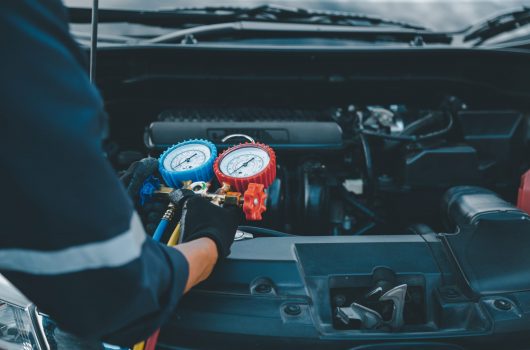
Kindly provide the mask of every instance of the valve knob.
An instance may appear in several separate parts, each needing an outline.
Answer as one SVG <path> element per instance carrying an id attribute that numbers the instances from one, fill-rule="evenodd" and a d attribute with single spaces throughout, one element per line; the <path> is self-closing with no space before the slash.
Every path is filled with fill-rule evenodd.
<path id="1" fill-rule="evenodd" d="M 262 220 L 262 213 L 266 211 L 266 206 L 265 202 L 267 197 L 267 195 L 264 190 L 264 184 L 250 183 L 247 189 L 244 193 L 243 211 L 247 220 L 252 221 L 257 221 Z"/>

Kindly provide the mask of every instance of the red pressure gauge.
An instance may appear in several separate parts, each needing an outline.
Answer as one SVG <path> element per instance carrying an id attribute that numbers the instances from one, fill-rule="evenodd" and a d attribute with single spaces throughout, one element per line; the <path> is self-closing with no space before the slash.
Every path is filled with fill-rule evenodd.
<path id="1" fill-rule="evenodd" d="M 268 146 L 260 143 L 248 142 L 230 148 L 223 152 L 214 162 L 214 172 L 220 183 L 228 183 L 235 190 L 241 192 L 245 192 L 251 183 L 260 184 L 266 188 L 270 186 L 276 177 L 276 157 L 274 151 Z"/>

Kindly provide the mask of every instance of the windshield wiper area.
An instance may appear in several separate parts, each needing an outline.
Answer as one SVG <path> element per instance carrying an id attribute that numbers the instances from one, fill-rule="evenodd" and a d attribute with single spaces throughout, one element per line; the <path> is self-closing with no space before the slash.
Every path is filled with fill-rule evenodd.
<path id="1" fill-rule="evenodd" d="M 382 43 L 396 43 L 409 46 L 421 46 L 433 44 L 449 45 L 452 41 L 452 36 L 445 33 L 439 33 L 413 24 L 354 13 L 334 11 L 325 11 L 269 5 L 262 5 L 255 7 L 191 7 L 152 11 L 137 11 L 113 9 L 99 9 L 98 14 L 100 23 L 108 23 L 123 22 L 150 25 L 160 27 L 175 28 L 174 31 L 157 36 L 144 38 L 133 38 L 125 44 L 145 45 L 164 44 L 194 44 L 208 42 L 215 40 L 240 40 L 262 38 L 283 40 L 288 38 L 297 39 L 318 38 L 332 40 L 355 40 L 359 42 Z M 77 8 L 69 8 L 69 16 L 72 23 L 89 23 L 90 12 Z"/>
<path id="2" fill-rule="evenodd" d="M 179 28 L 191 26 L 243 21 L 296 23 L 303 24 L 324 24 L 341 26 L 372 27 L 388 27 L 414 30 L 427 31 L 427 28 L 415 24 L 354 13 L 338 11 L 325 11 L 286 7 L 274 5 L 262 5 L 254 7 L 184 7 L 165 10 L 149 11 L 142 11 L 115 9 L 102 9 L 98 10 L 100 22 L 123 22 Z M 90 8 L 68 8 L 71 23 L 90 23 Z"/>
<path id="3" fill-rule="evenodd" d="M 215 37 L 233 40 L 237 37 L 252 37 L 257 38 L 266 36 L 270 38 L 305 38 L 314 37 L 337 39 L 341 38 L 363 40 L 371 43 L 383 40 L 387 42 L 401 43 L 410 46 L 422 46 L 426 44 L 442 44 L 446 45 L 451 43 L 452 38 L 442 33 L 405 29 L 394 29 L 366 27 L 356 27 L 324 24 L 310 24 L 283 22 L 237 21 L 205 25 L 199 25 L 179 30 L 142 41 L 143 44 L 197 44 L 205 39 L 210 41 Z"/>
<path id="4" fill-rule="evenodd" d="M 524 25 L 530 24 L 530 7 L 522 7 L 522 9 L 501 14 L 477 25 L 473 26 L 467 30 L 467 34 L 464 36 L 463 41 L 467 42 L 475 40 L 474 46 L 479 46 L 487 40 L 492 38 L 500 34 L 508 32 L 518 28 Z"/>
<path id="5" fill-rule="evenodd" d="M 245 8 L 243 7 L 209 7 L 187 8 L 177 8 L 170 10 L 162 10 L 157 12 L 170 13 L 186 14 L 196 18 L 200 16 L 205 16 L 212 17 L 226 21 L 256 21 L 279 22 L 310 24 L 322 24 L 346 26 L 386 26 L 417 30 L 428 30 L 425 27 L 414 24 L 361 14 L 338 11 L 327 11 L 307 9 L 266 4 L 254 7 Z"/>

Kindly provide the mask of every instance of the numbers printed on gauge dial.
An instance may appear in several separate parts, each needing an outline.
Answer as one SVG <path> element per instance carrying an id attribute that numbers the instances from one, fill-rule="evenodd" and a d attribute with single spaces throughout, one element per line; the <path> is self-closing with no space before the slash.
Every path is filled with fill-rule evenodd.
<path id="1" fill-rule="evenodd" d="M 177 148 L 168 154 L 164 160 L 164 168 L 174 171 L 185 171 L 197 168 L 204 164 L 211 156 L 211 151 L 207 146 L 200 144 L 188 144 Z"/>
<path id="2" fill-rule="evenodd" d="M 251 146 L 249 147 L 243 147 L 235 150 L 226 155 L 220 162 L 219 167 L 221 172 L 226 175 L 237 178 L 244 178 L 253 176 L 263 171 L 267 166 L 270 161 L 270 158 L 266 151 L 260 148 Z"/>

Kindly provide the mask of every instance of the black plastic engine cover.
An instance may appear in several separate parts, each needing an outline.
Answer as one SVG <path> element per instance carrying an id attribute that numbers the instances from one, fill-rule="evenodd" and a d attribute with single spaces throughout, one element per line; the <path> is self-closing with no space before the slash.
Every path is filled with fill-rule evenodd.
<path id="1" fill-rule="evenodd" d="M 220 141 L 226 136 L 232 134 L 246 134 L 261 142 L 265 143 L 276 149 L 328 149 L 335 150 L 343 148 L 342 130 L 338 124 L 333 122 L 318 122 L 314 121 L 296 122 L 256 121 L 252 122 L 208 121 L 186 121 L 172 122 L 158 121 L 151 124 L 145 133 L 145 145 L 152 150 L 162 150 L 175 143 L 194 138 L 207 139 L 219 146 L 227 146 Z"/>
<path id="2" fill-rule="evenodd" d="M 479 162 L 477 152 L 473 147 L 466 145 L 455 145 L 435 148 L 427 148 L 407 154 L 403 162 L 402 176 L 403 184 L 414 188 L 423 187 L 447 187 L 464 184 L 471 185 L 475 185 L 480 184 L 481 179 L 481 175 L 479 171 Z"/>
<path id="3" fill-rule="evenodd" d="M 223 349 L 348 349 L 373 343 L 408 341 L 420 342 L 444 340 L 448 343 L 458 344 L 462 338 L 479 340 L 491 333 L 493 325 L 480 304 L 461 299 L 445 300 L 437 290 L 445 282 L 452 285 L 454 277 L 441 243 L 433 232 L 420 235 L 403 235 L 314 237 L 300 236 L 273 238 L 257 238 L 233 243 L 231 255 L 217 265 L 210 278 L 187 294 L 180 302 L 175 314 L 162 330 L 160 340 L 161 348 L 178 348 Z M 335 329 L 331 292 L 336 289 L 356 289 L 372 285 L 374 273 L 380 266 L 395 271 L 397 281 L 422 291 L 425 308 L 424 320 L 419 323 L 407 324 L 397 332 L 386 330 Z M 431 349 L 424 343 L 420 348 Z"/>
<path id="4" fill-rule="evenodd" d="M 466 143 L 476 149 L 482 163 L 487 164 L 487 176 L 494 179 L 508 175 L 510 175 L 516 164 L 520 163 L 524 156 L 524 147 L 527 128 L 522 113 L 514 111 L 463 111 L 457 114 L 458 122 L 460 126 L 462 134 Z"/>
<path id="5" fill-rule="evenodd" d="M 528 251 L 530 244 L 530 216 L 502 199 L 495 193 L 479 187 L 463 186 L 450 189 L 444 196 L 443 204 L 449 219 L 450 224 L 456 229 L 456 233 L 443 235 L 443 240 L 462 272 L 472 290 L 479 295 L 485 295 L 525 291 L 530 290 L 530 255 Z"/>

